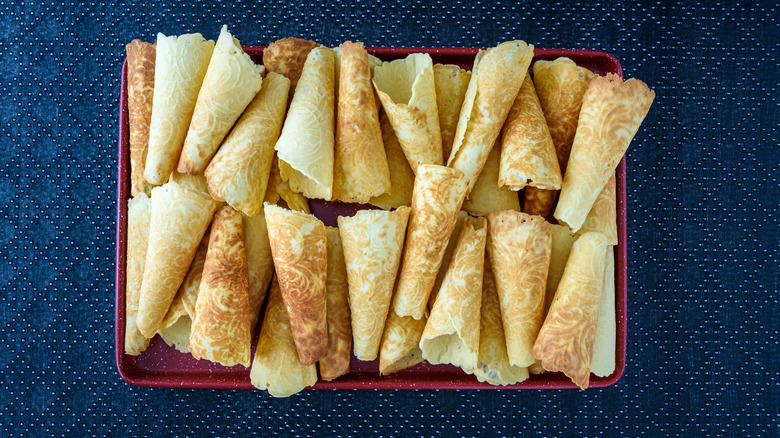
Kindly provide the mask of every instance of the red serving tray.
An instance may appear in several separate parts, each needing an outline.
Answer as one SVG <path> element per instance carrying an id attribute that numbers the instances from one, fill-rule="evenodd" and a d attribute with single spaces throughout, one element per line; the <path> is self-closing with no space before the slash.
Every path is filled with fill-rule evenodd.
<path id="1" fill-rule="evenodd" d="M 116 266 L 115 349 L 117 366 L 123 379 L 132 385 L 156 387 L 207 388 L 252 388 L 248 369 L 240 365 L 228 368 L 205 360 L 199 361 L 188 354 L 179 353 L 156 336 L 146 351 L 137 357 L 124 354 L 125 294 L 127 202 L 130 197 L 129 135 L 126 84 L 127 67 L 125 62 L 122 69 L 119 115 L 118 174 L 116 234 Z M 361 388 L 384 389 L 550 389 L 577 388 L 563 373 L 547 373 L 532 376 L 522 383 L 506 386 L 495 386 L 480 382 L 474 377 L 453 366 L 423 363 L 388 376 L 379 376 L 378 361 L 367 362 L 357 360 L 353 355 L 350 373 L 330 382 L 319 381 L 313 389 L 350 389 Z M 626 162 L 624 156 L 616 170 L 618 244 L 615 251 L 616 311 L 616 370 L 610 377 L 591 376 L 590 387 L 604 387 L 616 383 L 623 375 L 626 359 L 627 310 L 626 185 Z M 455 64 L 470 69 L 478 48 L 444 48 L 377 47 L 366 50 L 383 60 L 400 59 L 412 53 L 429 53 L 435 63 Z M 566 55 L 578 64 L 600 74 L 615 73 L 622 77 L 622 69 L 616 58 L 608 53 L 597 51 L 557 49 L 534 49 L 535 60 L 551 60 Z M 361 206 L 312 200 L 310 204 L 312 213 L 328 225 L 336 225 L 336 216 L 354 214 Z M 243 49 L 258 63 L 262 62 L 263 46 L 248 46 Z"/>

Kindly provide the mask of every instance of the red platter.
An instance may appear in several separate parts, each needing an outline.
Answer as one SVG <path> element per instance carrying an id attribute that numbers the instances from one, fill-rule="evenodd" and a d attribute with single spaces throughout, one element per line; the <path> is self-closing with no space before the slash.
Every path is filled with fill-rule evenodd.
<path id="1" fill-rule="evenodd" d="M 127 225 L 127 202 L 130 196 L 129 133 L 126 84 L 127 64 L 123 64 L 119 108 L 118 173 L 117 184 L 115 346 L 117 367 L 124 380 L 133 385 L 156 387 L 208 388 L 252 388 L 249 377 L 249 369 L 239 366 L 229 368 L 203 360 L 199 361 L 168 346 L 159 337 L 155 337 L 147 351 L 136 357 L 124 354 L 126 237 Z M 362 388 L 385 389 L 559 389 L 576 387 L 563 373 L 549 373 L 534 375 L 520 384 L 498 387 L 483 383 L 453 366 L 420 364 L 389 376 L 378 376 L 378 361 L 368 362 L 359 361 L 353 357 L 349 374 L 330 382 L 318 382 L 313 389 L 349 389 Z M 611 376 L 602 377 L 591 376 L 590 387 L 605 387 L 613 384 L 621 378 L 625 369 L 627 324 L 626 165 L 625 156 L 616 170 L 618 243 L 615 249 L 616 297 L 616 370 Z M 470 69 L 478 48 L 455 48 L 375 47 L 367 48 L 368 52 L 383 60 L 400 59 L 412 53 L 429 53 L 435 63 L 455 64 Z M 599 74 L 616 73 L 622 77 L 622 68 L 614 56 L 598 51 L 556 49 L 534 49 L 535 59 L 550 60 L 564 56 Z M 360 206 L 312 201 L 311 211 L 328 225 L 334 225 L 338 214 L 352 214 Z M 248 46 L 243 49 L 259 64 L 262 60 L 263 46 Z"/>

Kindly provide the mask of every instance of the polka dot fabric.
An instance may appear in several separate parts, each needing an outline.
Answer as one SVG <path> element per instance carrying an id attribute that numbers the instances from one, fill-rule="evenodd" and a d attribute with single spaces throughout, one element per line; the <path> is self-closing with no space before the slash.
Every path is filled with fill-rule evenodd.
<path id="1" fill-rule="evenodd" d="M 743 6 L 717 1 L 670 8 L 639 2 L 549 2 L 530 8 L 514 2 L 336 2 L 328 7 L 269 1 L 208 6 L 160 6 L 155 2 L 132 3 L 0 1 L 0 179 L 0 435 L 167 436 L 270 434 L 281 435 L 472 435 L 611 436 L 778 436 L 779 281 L 778 150 L 777 3 Z M 644 79 L 658 95 L 628 154 L 629 286 L 629 342 L 626 375 L 613 387 L 585 391 L 309 391 L 281 401 L 256 391 L 148 389 L 129 386 L 120 378 L 114 362 L 113 311 L 118 96 L 124 44 L 137 37 L 154 42 L 156 32 L 175 34 L 196 31 L 215 39 L 222 22 L 246 45 L 263 44 L 290 35 L 310 37 L 330 46 L 349 38 L 374 46 L 488 46 L 519 37 L 540 47 L 595 49 L 613 53 L 621 60 L 626 76 Z"/>

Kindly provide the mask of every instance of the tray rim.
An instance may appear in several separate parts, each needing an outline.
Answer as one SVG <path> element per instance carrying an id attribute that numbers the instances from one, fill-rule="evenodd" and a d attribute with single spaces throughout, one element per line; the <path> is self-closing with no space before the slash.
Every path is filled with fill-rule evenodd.
<path id="1" fill-rule="evenodd" d="M 127 383 L 137 386 L 174 388 L 245 389 L 255 389 L 249 381 L 212 380 L 206 379 L 177 380 L 165 373 L 158 373 L 153 376 L 136 376 L 128 369 L 132 356 L 124 354 L 124 328 L 127 201 L 130 197 L 129 176 L 129 137 L 126 84 L 127 80 L 127 59 L 122 63 L 119 103 L 116 239 L 115 270 L 115 358 L 118 372 Z M 601 388 L 613 385 L 621 379 L 625 372 L 627 349 L 627 220 L 626 157 L 624 154 L 616 170 L 617 189 L 616 197 L 618 244 L 615 248 L 616 268 L 615 272 L 616 290 L 615 296 L 616 330 L 616 368 L 612 375 L 603 378 L 592 376 L 589 388 Z M 579 389 L 569 381 L 552 381 L 531 376 L 528 380 L 515 385 L 497 386 L 477 381 L 475 377 L 464 373 L 462 381 L 432 376 L 418 380 L 388 376 L 377 376 L 370 380 L 362 380 L 343 378 L 328 382 L 319 380 L 315 385 L 306 389 L 494 389 Z M 379 57 L 405 56 L 411 53 L 426 53 L 443 56 L 472 57 L 482 48 L 470 47 L 408 47 L 380 46 L 365 48 L 368 52 Z M 622 67 L 615 56 L 607 52 L 591 50 L 550 48 L 534 48 L 534 58 L 555 58 L 564 56 L 598 58 L 611 66 L 611 71 L 623 77 Z M 266 46 L 242 46 L 250 56 L 258 57 Z"/>

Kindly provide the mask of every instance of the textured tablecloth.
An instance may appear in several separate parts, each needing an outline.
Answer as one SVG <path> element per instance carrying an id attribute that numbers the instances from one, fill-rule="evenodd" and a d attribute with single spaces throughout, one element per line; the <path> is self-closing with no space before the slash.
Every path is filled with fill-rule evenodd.
<path id="1" fill-rule="evenodd" d="M 369 4 L 340 1 L 333 7 L 264 1 L 207 6 L 161 6 L 154 2 L 104 5 L 66 0 L 51 3 L 0 1 L 0 402 L 0 436 L 59 436 L 146 435 L 176 436 L 268 434 L 329 435 L 409 435 L 428 434 L 573 436 L 658 435 L 778 436 L 779 341 L 778 142 L 778 4 L 751 7 L 721 2 L 663 7 L 631 2 L 544 2 L 539 6 L 451 3 L 447 1 Z M 124 45 L 135 37 L 153 41 L 157 31 L 174 34 L 196 31 L 215 39 L 222 22 L 245 44 L 263 44 L 288 35 L 308 36 L 331 46 L 350 38 L 371 45 L 438 46 L 487 46 L 518 37 L 539 46 L 604 50 L 618 56 L 627 76 L 645 80 L 658 95 L 628 154 L 629 300 L 628 364 L 622 381 L 606 389 L 547 391 L 310 391 L 280 401 L 258 391 L 175 390 L 131 387 L 120 378 L 114 361 L 113 310 L 118 94 Z"/>

